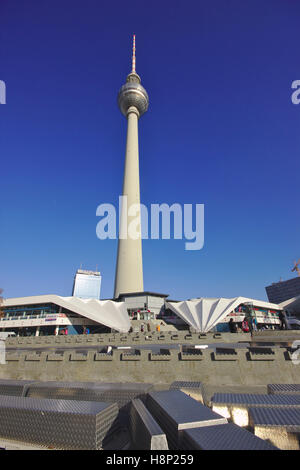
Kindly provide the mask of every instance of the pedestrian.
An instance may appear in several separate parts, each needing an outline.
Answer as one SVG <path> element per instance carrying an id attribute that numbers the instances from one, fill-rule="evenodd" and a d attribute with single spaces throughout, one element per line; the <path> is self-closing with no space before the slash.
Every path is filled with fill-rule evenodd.
<path id="1" fill-rule="evenodd" d="M 249 325 L 247 320 L 246 317 L 245 317 L 242 323 L 242 331 L 245 332 L 249 332 Z"/>
<path id="2" fill-rule="evenodd" d="M 289 329 L 287 320 L 285 311 L 283 310 L 279 312 L 280 328 L 281 330 L 285 329 Z"/>
<path id="3" fill-rule="evenodd" d="M 237 326 L 232 317 L 229 322 L 229 329 L 231 333 L 237 333 Z"/>

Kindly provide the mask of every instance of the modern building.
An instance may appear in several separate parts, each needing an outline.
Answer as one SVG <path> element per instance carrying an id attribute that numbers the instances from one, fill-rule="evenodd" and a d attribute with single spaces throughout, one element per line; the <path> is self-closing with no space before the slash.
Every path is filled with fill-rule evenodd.
<path id="1" fill-rule="evenodd" d="M 242 297 L 234 298 L 199 298 L 180 302 L 166 301 L 165 306 L 167 313 L 171 312 L 184 321 L 191 328 L 196 331 L 203 332 L 214 331 L 228 331 L 228 323 L 232 317 L 236 324 L 241 325 L 245 317 L 254 319 L 258 329 L 265 328 L 278 328 L 280 324 L 279 313 L 282 309 L 279 305 L 259 300 Z M 163 319 L 168 323 L 168 313 L 166 316 L 162 315 Z"/>
<path id="2" fill-rule="evenodd" d="M 4 314 L 0 320 L 0 331 L 13 332 L 20 336 L 41 335 L 74 334 L 91 333 L 101 333 L 113 331 L 128 332 L 132 326 L 136 325 L 135 320 L 158 323 L 162 321 L 164 325 L 171 325 L 173 329 L 189 329 L 200 332 L 217 331 L 228 331 L 228 322 L 232 317 L 236 324 L 241 324 L 246 315 L 255 318 L 258 329 L 263 327 L 278 328 L 280 324 L 279 313 L 282 309 L 286 310 L 288 306 L 274 304 L 254 299 L 242 297 L 230 298 L 203 298 L 181 301 L 167 300 L 168 295 L 150 292 L 132 293 L 120 295 L 117 301 L 108 300 L 82 299 L 75 297 L 63 297 L 55 295 L 43 295 L 39 296 L 5 299 L 2 309 Z M 299 311 L 300 297 L 289 304 L 289 309 L 292 313 L 294 306 Z"/>
<path id="3" fill-rule="evenodd" d="M 118 299 L 118 301 L 123 302 L 127 310 L 129 316 L 131 320 L 155 320 L 158 316 L 164 312 L 165 308 L 165 301 L 168 295 L 151 292 L 139 292 L 135 293 L 131 293 L 121 294 Z"/>
<path id="4" fill-rule="evenodd" d="M 279 306 L 286 312 L 288 323 L 290 328 L 296 329 L 300 329 L 300 295 L 292 298 L 280 303 Z"/>
<path id="5" fill-rule="evenodd" d="M 292 298 L 296 297 L 300 295 L 300 276 L 284 281 L 276 282 L 278 283 L 273 283 L 265 288 L 266 290 L 269 301 L 278 304 Z"/>
<path id="6" fill-rule="evenodd" d="M 86 270 L 78 269 L 74 278 L 73 291 L 72 295 L 79 298 L 84 299 L 95 299 L 100 300 L 101 282 L 101 273 L 97 271 L 90 271 Z"/>
<path id="7" fill-rule="evenodd" d="M 116 302 L 110 300 L 102 301 L 94 299 L 80 299 L 76 297 L 63 297 L 55 295 L 42 295 L 38 296 L 5 299 L 2 308 L 3 315 L 0 319 L 0 331 L 9 331 L 21 336 L 30 336 L 66 334 L 81 334 L 85 332 L 96 333 L 110 332 L 112 330 L 123 332 L 127 332 L 130 328 L 130 321 L 127 310 L 124 303 Z"/>
<path id="8" fill-rule="evenodd" d="M 148 94 L 141 84 L 141 79 L 136 72 L 135 43 L 135 35 L 133 41 L 132 71 L 127 77 L 126 83 L 121 88 L 118 95 L 118 102 L 120 110 L 127 119 L 128 123 L 123 188 L 123 193 L 120 222 L 117 261 L 116 269 L 114 297 L 118 298 L 120 294 L 128 293 L 143 292 L 142 238 L 141 233 L 141 219 L 140 212 L 136 212 L 132 215 L 128 215 L 130 208 L 138 208 L 140 204 L 139 158 L 138 139 L 138 119 L 147 111 L 149 102 Z M 136 233 L 135 237 L 128 236 L 128 229 L 132 221 L 135 221 Z"/>

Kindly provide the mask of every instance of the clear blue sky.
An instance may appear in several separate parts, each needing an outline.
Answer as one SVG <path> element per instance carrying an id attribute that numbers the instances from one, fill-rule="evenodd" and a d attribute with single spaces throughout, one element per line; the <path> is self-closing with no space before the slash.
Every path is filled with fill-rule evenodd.
<path id="1" fill-rule="evenodd" d="M 299 182 L 300 164 L 300 107 L 291 103 L 291 82 L 299 78 L 300 4 L 295 0 L 223 0 L 131 2 L 87 0 L 0 0 L 0 78 L 7 84 L 7 105 L 0 105 L 1 210 L 0 253 L 0 284 L 6 297 L 53 293 L 70 296 L 74 272 L 82 264 L 87 269 L 99 268 L 103 274 L 102 297 L 107 298 L 113 294 L 117 241 L 100 241 L 96 236 L 96 207 L 102 202 L 117 203 L 122 187 L 126 132 L 126 121 L 119 111 L 116 103 L 117 93 L 130 69 L 132 32 L 137 36 L 137 70 L 150 97 L 149 111 L 140 121 L 140 158 L 141 198 L 143 203 L 205 203 L 205 245 L 201 251 L 184 251 L 184 241 L 147 240 L 143 242 L 144 289 L 169 294 L 171 298 L 183 299 L 199 296 L 232 296 L 241 295 L 265 299 L 265 286 L 282 278 L 287 279 L 295 275 L 290 271 L 294 259 L 300 258 Z"/>

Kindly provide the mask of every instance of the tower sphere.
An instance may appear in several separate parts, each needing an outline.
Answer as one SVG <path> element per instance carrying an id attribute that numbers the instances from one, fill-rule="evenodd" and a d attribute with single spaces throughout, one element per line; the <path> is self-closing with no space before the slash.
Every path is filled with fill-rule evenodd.
<path id="1" fill-rule="evenodd" d="M 147 92 L 141 84 L 141 80 L 139 76 L 135 73 L 130 73 L 127 77 L 126 83 L 121 88 L 118 95 L 118 103 L 120 110 L 124 116 L 127 116 L 128 109 L 133 106 L 138 110 L 140 116 L 146 112 L 148 108 L 149 102 L 149 98 Z"/>

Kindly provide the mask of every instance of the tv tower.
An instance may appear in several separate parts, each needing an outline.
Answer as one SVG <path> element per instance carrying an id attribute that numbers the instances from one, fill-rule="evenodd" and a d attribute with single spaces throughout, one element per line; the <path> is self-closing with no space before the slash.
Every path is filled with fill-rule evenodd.
<path id="1" fill-rule="evenodd" d="M 118 104 L 121 112 L 126 117 L 128 122 L 123 187 L 123 196 L 127 196 L 127 204 L 122 204 L 120 222 L 114 296 L 115 298 L 124 293 L 143 292 L 142 240 L 141 235 L 140 196 L 139 169 L 138 132 L 138 119 L 147 111 L 149 102 L 148 94 L 141 84 L 141 79 L 136 72 L 135 39 L 134 34 L 133 41 L 132 70 L 127 77 L 126 82 L 121 88 L 118 95 Z M 136 235 L 135 240 L 128 235 L 128 228 L 133 220 L 136 228 Z M 131 207 L 134 213 L 129 212 Z"/>

